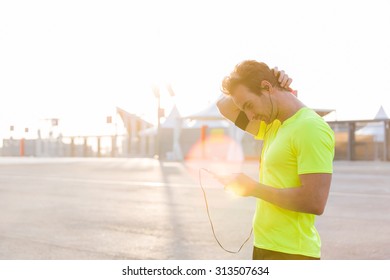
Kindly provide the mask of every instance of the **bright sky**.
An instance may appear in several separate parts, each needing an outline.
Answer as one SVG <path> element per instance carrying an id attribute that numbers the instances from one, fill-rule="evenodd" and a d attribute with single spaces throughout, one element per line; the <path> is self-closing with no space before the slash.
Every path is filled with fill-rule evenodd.
<path id="1" fill-rule="evenodd" d="M 64 134 L 92 134 L 106 126 L 106 116 L 115 114 L 115 105 L 151 120 L 156 120 L 156 102 L 152 90 L 152 84 L 166 85 L 170 83 L 176 93 L 176 102 L 183 116 L 203 109 L 220 95 L 220 82 L 238 62 L 247 59 L 255 59 L 285 70 L 294 80 L 292 87 L 298 91 L 301 100 L 310 107 L 337 109 L 337 119 L 373 118 L 381 104 L 390 115 L 390 1 L 309 1 L 259 1 L 199 1 L 112 1 L 83 0 L 53 1 L 0 1 L 0 138 L 9 136 L 9 125 L 15 125 L 16 133 L 27 127 L 33 128 L 43 124 L 45 118 L 58 118 Z M 170 107 L 173 100 L 162 91 L 162 105 Z"/>

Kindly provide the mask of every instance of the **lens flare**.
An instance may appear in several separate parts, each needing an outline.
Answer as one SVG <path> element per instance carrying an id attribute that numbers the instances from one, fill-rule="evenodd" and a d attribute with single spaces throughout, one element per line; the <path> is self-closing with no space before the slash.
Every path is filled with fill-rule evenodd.
<path id="1" fill-rule="evenodd" d="M 234 140 L 229 137 L 229 136 L 221 134 L 213 134 L 202 140 L 198 140 L 196 144 L 191 148 L 185 158 L 187 160 L 197 160 L 216 161 L 241 162 L 244 160 L 244 156 L 241 145 L 240 145 Z"/>

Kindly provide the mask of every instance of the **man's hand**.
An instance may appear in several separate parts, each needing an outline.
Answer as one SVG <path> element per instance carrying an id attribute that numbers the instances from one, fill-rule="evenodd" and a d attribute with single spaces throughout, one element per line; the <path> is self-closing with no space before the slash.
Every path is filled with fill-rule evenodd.
<path id="1" fill-rule="evenodd" d="M 243 173 L 238 173 L 234 174 L 225 176 L 216 176 L 217 180 L 225 186 L 225 190 L 231 191 L 240 196 L 253 196 L 254 192 L 256 188 L 257 182 L 248 176 Z"/>
<path id="2" fill-rule="evenodd" d="M 290 87 L 289 87 L 293 80 L 290 78 L 288 76 L 283 70 L 279 71 L 277 66 L 272 69 L 273 71 L 275 76 L 278 77 L 278 81 L 281 87 L 285 88 L 286 89 L 290 89 Z M 279 78 L 278 76 L 279 74 Z"/>

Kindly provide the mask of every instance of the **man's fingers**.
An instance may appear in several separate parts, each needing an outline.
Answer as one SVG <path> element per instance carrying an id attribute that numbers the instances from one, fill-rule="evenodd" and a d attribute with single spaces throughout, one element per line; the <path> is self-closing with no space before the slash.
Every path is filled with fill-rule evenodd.
<path id="1" fill-rule="evenodd" d="M 287 88 L 288 88 L 291 83 L 292 83 L 292 79 L 287 77 L 287 76 L 282 80 L 281 85 L 282 87 Z"/>
<path id="2" fill-rule="evenodd" d="M 283 81 L 285 81 L 286 77 L 285 73 L 282 69 L 280 72 L 279 70 L 279 76 L 278 81 L 282 86 Z M 287 77 L 288 79 L 288 76 Z"/>
<path id="3" fill-rule="evenodd" d="M 274 67 L 273 70 L 275 76 L 277 76 L 279 72 L 278 67 Z"/>
<path id="4" fill-rule="evenodd" d="M 275 67 L 272 69 L 274 74 L 278 79 L 278 81 L 281 87 L 286 88 L 288 88 L 292 82 L 293 80 L 290 78 L 288 76 L 283 69 L 279 71 L 278 67 Z"/>
<path id="5" fill-rule="evenodd" d="M 286 86 L 289 79 L 289 77 L 285 75 L 286 76 L 284 76 L 279 80 L 281 81 L 279 81 L 281 86 L 284 87 Z"/>
<path id="6" fill-rule="evenodd" d="M 214 175 L 214 178 L 216 178 L 218 182 L 219 182 L 226 187 L 226 186 L 230 181 L 230 179 L 220 176 L 216 175 Z"/>
<path id="7" fill-rule="evenodd" d="M 291 85 L 292 81 L 292 79 L 290 78 L 288 78 L 286 83 L 286 87 L 289 87 Z"/>
<path id="8" fill-rule="evenodd" d="M 292 83 L 292 79 L 290 78 L 286 75 L 284 75 L 283 78 L 280 79 L 280 85 L 285 88 L 288 88 L 291 83 Z"/>

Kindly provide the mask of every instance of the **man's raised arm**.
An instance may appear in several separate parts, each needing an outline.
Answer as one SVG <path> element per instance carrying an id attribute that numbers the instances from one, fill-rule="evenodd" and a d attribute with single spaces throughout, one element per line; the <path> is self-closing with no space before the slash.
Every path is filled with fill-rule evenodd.
<path id="1" fill-rule="evenodd" d="M 260 120 L 250 120 L 246 117 L 245 113 L 238 108 L 233 101 L 229 96 L 224 96 L 217 102 L 217 106 L 222 116 L 229 120 L 237 126 L 247 132 L 255 136 L 257 135 L 259 130 L 260 124 Z M 282 70 L 279 71 L 277 67 L 273 68 L 274 75 L 278 77 L 278 81 L 283 88 L 290 89 L 289 87 L 292 82 L 292 79 L 288 77 L 288 75 Z"/>
<path id="2" fill-rule="evenodd" d="M 237 126 L 249 133 L 255 136 L 259 133 L 258 132 L 260 125 L 260 121 L 256 120 L 249 121 L 244 112 L 240 110 L 229 96 L 224 96 L 217 102 L 217 106 L 222 116 L 234 123 Z M 239 120 L 239 125 L 236 124 Z M 240 114 L 240 118 L 238 119 L 238 118 Z"/>

